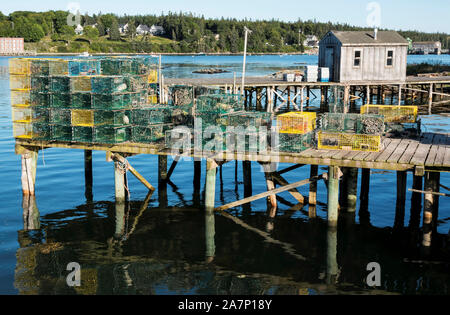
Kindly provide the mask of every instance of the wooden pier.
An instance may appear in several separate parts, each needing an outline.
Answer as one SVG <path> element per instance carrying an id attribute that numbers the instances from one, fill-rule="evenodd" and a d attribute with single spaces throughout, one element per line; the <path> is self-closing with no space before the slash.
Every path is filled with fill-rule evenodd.
<path id="1" fill-rule="evenodd" d="M 426 133 L 417 139 L 383 138 L 383 149 L 379 152 L 342 151 L 308 149 L 300 153 L 268 152 L 262 154 L 221 152 L 183 152 L 183 156 L 193 158 L 194 168 L 193 186 L 197 197 L 196 204 L 200 206 L 201 161 L 205 159 L 207 164 L 204 206 L 208 212 L 221 211 L 245 205 L 265 197 L 268 201 L 268 212 L 272 218 L 276 215 L 279 193 L 289 192 L 297 204 L 292 208 L 299 209 L 309 204 L 309 217 L 316 217 L 318 181 L 324 180 L 328 191 L 328 221 L 331 228 L 338 224 L 340 212 L 355 212 L 359 169 L 362 173 L 360 201 L 363 209 L 367 209 L 370 187 L 370 174 L 373 169 L 397 171 L 397 204 L 396 224 L 401 225 L 404 218 L 408 171 L 414 176 L 413 199 L 419 199 L 420 194 L 425 193 L 423 228 L 424 232 L 423 246 L 431 246 L 431 234 L 436 227 L 438 215 L 438 201 L 441 196 L 440 173 L 450 171 L 450 134 Z M 320 107 L 328 102 L 327 90 L 335 86 L 344 86 L 344 101 L 350 103 L 350 112 L 355 111 L 351 104 L 362 98 L 362 104 L 372 103 L 375 98 L 377 104 L 386 104 L 385 94 L 390 92 L 392 104 L 394 97 L 398 97 L 398 104 L 416 100 L 421 93 L 429 94 L 418 98 L 428 100 L 425 112 L 430 114 L 442 104 L 449 104 L 450 94 L 446 93 L 450 86 L 450 77 L 432 78 L 410 78 L 405 82 L 365 82 L 348 84 L 326 83 L 286 82 L 270 78 L 251 77 L 246 79 L 244 90 L 236 83 L 237 79 L 161 79 L 160 99 L 162 104 L 167 101 L 170 87 L 183 84 L 218 87 L 228 93 L 238 94 L 242 92 L 246 97 L 247 109 L 272 112 L 277 112 L 281 106 L 303 107 L 308 106 L 315 89 L 321 90 Z M 127 198 L 127 174 L 131 173 L 151 192 L 155 191 L 151 180 L 147 181 L 128 161 L 127 157 L 141 154 L 158 155 L 158 178 L 157 182 L 160 201 L 167 201 L 167 186 L 180 158 L 170 150 L 165 148 L 164 143 L 148 144 L 126 143 L 114 145 L 73 143 L 53 141 L 49 142 L 20 139 L 16 139 L 16 154 L 22 155 L 22 185 L 24 195 L 35 195 L 35 183 L 38 152 L 45 149 L 58 148 L 85 150 L 86 198 L 92 201 L 92 151 L 106 151 L 106 161 L 114 162 L 116 202 L 123 203 Z M 242 161 L 244 176 L 244 199 L 220 206 L 216 205 L 216 176 L 222 166 L 231 161 L 236 161 L 236 173 L 238 161 Z M 267 187 L 266 192 L 254 192 L 252 188 L 251 162 L 260 163 L 264 170 Z M 290 184 L 283 178 L 283 174 L 305 166 L 310 166 L 310 177 Z M 296 189 L 301 186 L 309 186 L 309 196 L 304 196 Z M 279 162 L 293 165 L 283 170 L 278 169 Z M 170 155 L 177 156 L 169 169 L 167 162 Z M 319 166 L 328 167 L 328 172 L 320 174 Z"/>
<path id="2" fill-rule="evenodd" d="M 246 77 L 244 87 L 241 86 L 242 78 L 191 78 L 187 79 L 181 78 L 162 79 L 161 98 L 167 102 L 171 87 L 179 85 L 188 85 L 212 87 L 217 87 L 231 94 L 240 94 L 244 96 L 246 108 L 271 112 L 278 112 L 283 106 L 286 110 L 298 108 L 302 105 L 309 107 L 314 100 L 318 100 L 322 104 L 328 104 L 329 91 L 332 87 L 340 86 L 345 89 L 348 99 L 353 102 L 359 100 L 364 104 L 401 104 L 410 105 L 417 104 L 422 113 L 429 114 L 447 112 L 450 104 L 450 76 L 430 77 L 407 77 L 405 82 L 381 81 L 367 81 L 343 83 L 329 82 L 288 82 L 269 76 L 264 77 Z"/>

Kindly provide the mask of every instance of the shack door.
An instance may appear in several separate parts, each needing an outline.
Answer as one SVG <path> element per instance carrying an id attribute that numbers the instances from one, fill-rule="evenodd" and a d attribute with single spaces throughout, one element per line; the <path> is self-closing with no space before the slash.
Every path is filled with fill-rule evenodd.
<path id="1" fill-rule="evenodd" d="M 330 81 L 334 81 L 334 47 L 327 46 L 325 52 L 325 67 L 328 67 L 329 69 L 330 77 Z"/>

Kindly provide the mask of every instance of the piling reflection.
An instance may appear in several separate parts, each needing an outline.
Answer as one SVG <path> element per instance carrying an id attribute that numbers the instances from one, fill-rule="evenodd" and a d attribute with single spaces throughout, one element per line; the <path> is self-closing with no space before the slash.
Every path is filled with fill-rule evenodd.
<path id="1" fill-rule="evenodd" d="M 370 293 L 373 289 L 367 287 L 363 281 L 367 276 L 366 267 L 369 262 L 378 261 L 383 269 L 383 287 L 378 290 L 384 293 L 415 293 L 448 294 L 450 275 L 448 268 L 450 249 L 444 246 L 429 260 L 434 262 L 429 264 L 415 252 L 408 252 L 402 245 L 408 234 L 392 236 L 392 229 L 383 229 L 342 221 L 339 229 L 329 228 L 327 222 L 319 217 L 308 221 L 308 212 L 300 210 L 304 218 L 297 217 L 298 209 L 273 215 L 263 212 L 255 212 L 250 216 L 243 216 L 239 212 L 213 213 L 195 208 L 153 207 L 160 199 L 149 194 L 145 201 L 123 203 L 101 202 L 42 216 L 39 221 L 35 200 L 24 202 L 24 230 L 19 231 L 19 245 L 15 276 L 15 286 L 20 294 L 161 294 L 176 293 L 251 295 L 268 294 L 301 294 Z M 75 261 L 81 265 L 82 283 L 81 288 L 68 288 L 65 281 L 67 263 Z M 420 288 L 416 284 L 421 279 L 424 284 Z M 445 236 L 435 235 L 438 240 Z M 268 232 L 268 221 L 272 224 Z"/>

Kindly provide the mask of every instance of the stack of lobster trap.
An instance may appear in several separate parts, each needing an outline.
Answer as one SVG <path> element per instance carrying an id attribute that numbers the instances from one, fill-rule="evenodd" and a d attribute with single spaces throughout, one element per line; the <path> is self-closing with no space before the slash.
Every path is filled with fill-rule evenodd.
<path id="1" fill-rule="evenodd" d="M 149 107 L 156 103 L 157 83 L 158 76 L 157 69 L 157 57 L 135 57 L 131 58 L 123 57 L 117 58 L 88 58 L 67 60 L 59 59 L 40 59 L 17 58 L 10 60 L 10 83 L 14 138 L 48 141 L 60 141 L 90 143 L 120 143 L 131 140 L 133 125 L 131 114 L 133 110 Z"/>

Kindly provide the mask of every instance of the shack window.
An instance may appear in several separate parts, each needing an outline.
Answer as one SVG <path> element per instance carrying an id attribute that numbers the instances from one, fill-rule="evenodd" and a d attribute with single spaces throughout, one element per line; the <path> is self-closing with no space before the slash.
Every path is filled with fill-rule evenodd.
<path id="1" fill-rule="evenodd" d="M 386 65 L 389 66 L 393 66 L 394 52 L 393 50 L 388 50 L 387 53 L 387 58 Z"/>
<path id="2" fill-rule="evenodd" d="M 354 55 L 354 67 L 360 67 L 361 65 L 361 50 L 355 50 Z"/>

